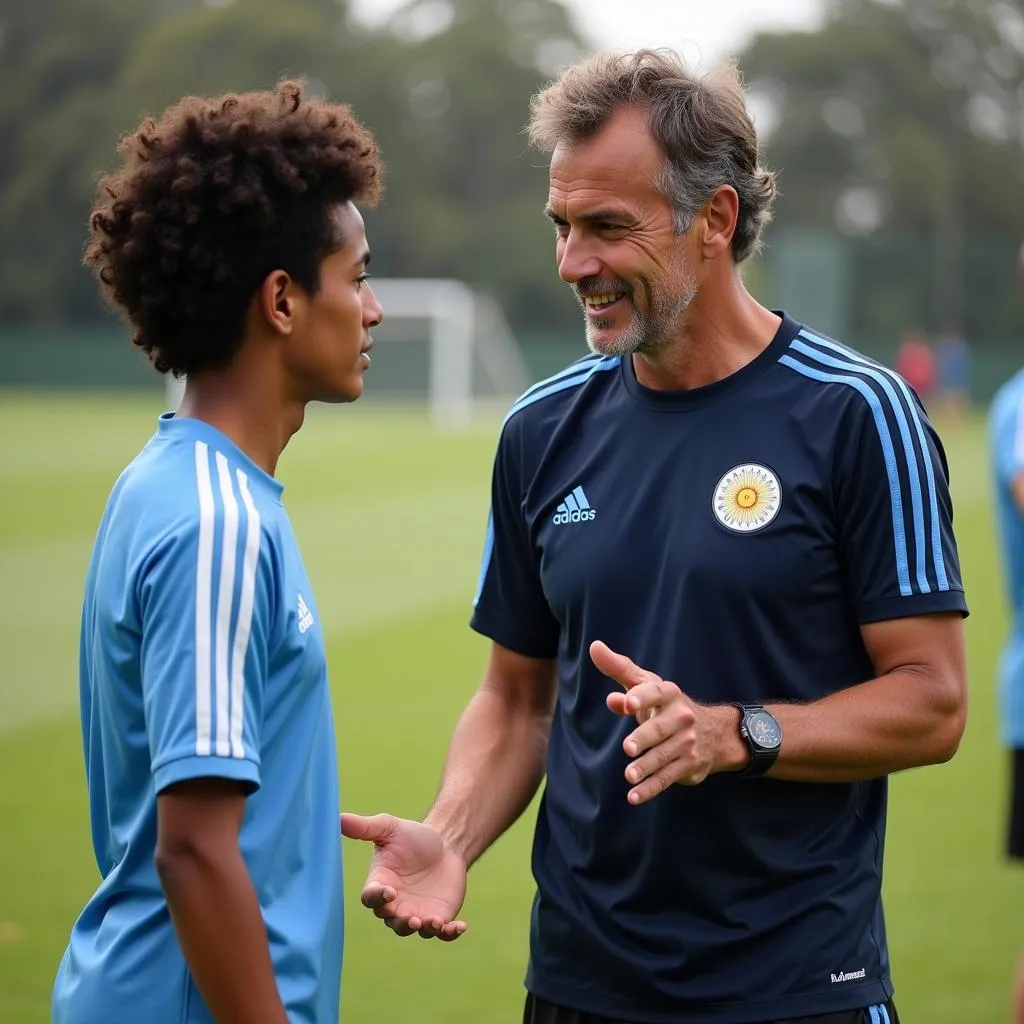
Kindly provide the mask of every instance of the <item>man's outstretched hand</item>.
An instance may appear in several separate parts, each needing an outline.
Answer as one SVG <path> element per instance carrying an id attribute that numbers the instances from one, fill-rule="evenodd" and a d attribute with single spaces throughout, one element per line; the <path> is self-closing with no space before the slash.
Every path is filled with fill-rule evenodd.
<path id="1" fill-rule="evenodd" d="M 466 931 L 466 923 L 455 919 L 465 898 L 467 869 L 464 861 L 453 851 L 445 846 L 439 834 L 428 825 L 387 814 L 368 816 L 345 813 L 341 816 L 341 832 L 348 838 L 371 842 L 375 847 L 367 879 L 361 894 L 361 902 L 399 936 L 418 934 L 422 937 L 453 941 Z"/>

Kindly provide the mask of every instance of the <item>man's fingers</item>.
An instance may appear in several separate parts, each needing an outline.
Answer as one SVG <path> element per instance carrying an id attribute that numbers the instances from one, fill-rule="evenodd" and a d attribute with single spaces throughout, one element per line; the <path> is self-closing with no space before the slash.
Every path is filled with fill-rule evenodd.
<path id="1" fill-rule="evenodd" d="M 659 709 L 680 697 L 680 692 L 676 684 L 655 677 L 650 680 L 634 686 L 626 693 L 622 695 L 624 699 L 623 705 L 625 714 L 636 715 Z"/>
<path id="2" fill-rule="evenodd" d="M 681 768 L 687 763 L 687 756 L 692 750 L 692 744 L 687 737 L 671 736 L 666 740 L 650 748 L 640 757 L 630 763 L 625 770 L 625 778 L 632 784 L 638 784 L 666 769 L 671 765 Z"/>
<path id="3" fill-rule="evenodd" d="M 647 802 L 662 793 L 677 782 L 686 785 L 692 785 L 702 781 L 703 775 L 699 778 L 692 773 L 692 764 L 684 758 L 672 762 L 629 790 L 627 794 L 627 799 L 630 804 L 636 806 Z"/>
<path id="4" fill-rule="evenodd" d="M 407 937 L 412 935 L 418 931 L 421 922 L 419 918 L 408 918 L 392 917 L 385 920 L 385 925 L 394 931 L 396 935 L 403 937 Z"/>
<path id="5" fill-rule="evenodd" d="M 601 641 L 594 641 L 589 648 L 591 658 L 595 666 L 605 675 L 617 681 L 627 690 L 642 683 L 659 678 L 653 673 L 636 665 L 631 659 L 614 651 Z"/>
<path id="6" fill-rule="evenodd" d="M 626 709 L 626 692 L 620 691 L 613 691 L 606 696 L 606 705 L 613 713 L 623 716 L 628 716 L 632 713 Z"/>
<path id="7" fill-rule="evenodd" d="M 680 694 L 674 684 L 662 683 L 663 690 L 647 699 L 647 695 L 637 701 L 638 707 L 629 709 L 629 699 L 645 688 L 638 688 L 629 694 L 627 700 L 628 713 L 635 713 L 643 723 L 623 741 L 623 749 L 628 756 L 634 757 L 663 743 L 671 737 L 691 732 L 696 719 L 695 712 L 689 702 L 674 699 Z"/>
<path id="8" fill-rule="evenodd" d="M 379 814 L 371 816 L 366 816 L 350 813 L 342 813 L 340 817 L 340 825 L 342 834 L 348 838 L 378 843 L 388 840 L 393 834 L 398 821 L 392 814 Z"/>
<path id="9" fill-rule="evenodd" d="M 439 919 L 434 919 L 425 923 L 419 930 L 419 935 L 424 938 L 429 939 L 435 938 L 444 941 L 453 941 L 466 931 L 466 926 L 464 922 L 456 921 L 443 924 Z"/>
<path id="10" fill-rule="evenodd" d="M 369 884 L 363 888 L 360 898 L 363 906 L 372 909 L 384 907 L 395 899 L 396 893 L 392 887 L 388 886 Z"/>
<path id="11" fill-rule="evenodd" d="M 417 934 L 424 939 L 436 938 L 448 942 L 453 941 L 468 930 L 465 921 L 453 921 L 445 923 L 437 918 L 424 919 L 417 916 L 402 917 L 378 908 L 375 913 L 387 927 L 403 938 Z"/>
<path id="12" fill-rule="evenodd" d="M 456 921 L 444 923 L 437 919 L 425 919 L 414 916 L 409 918 L 397 917 L 392 917 L 385 920 L 384 924 L 401 937 L 417 935 L 425 939 L 438 939 L 448 942 L 453 941 L 465 933 L 467 927 L 464 921 Z"/>

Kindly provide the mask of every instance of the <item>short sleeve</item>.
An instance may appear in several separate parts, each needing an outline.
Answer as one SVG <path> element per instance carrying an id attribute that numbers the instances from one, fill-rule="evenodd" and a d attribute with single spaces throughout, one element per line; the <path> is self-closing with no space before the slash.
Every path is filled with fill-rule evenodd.
<path id="1" fill-rule="evenodd" d="M 854 412 L 839 442 L 840 450 L 834 464 L 836 473 L 835 500 L 841 555 L 854 608 L 861 623 L 946 611 L 967 612 L 953 527 L 953 514 L 946 457 L 939 438 L 909 386 L 893 374 L 884 393 L 865 390 L 850 407 Z"/>
<path id="2" fill-rule="evenodd" d="M 141 627 L 141 684 L 155 790 L 159 792 L 176 782 L 199 777 L 218 777 L 242 781 L 254 790 L 260 785 L 260 738 L 271 613 L 272 575 L 260 518 L 243 473 L 222 467 L 219 493 L 200 488 L 199 515 L 165 535 L 142 560 L 137 585 Z"/>
<path id="3" fill-rule="evenodd" d="M 544 594 L 540 578 L 538 554 L 531 543 L 523 511 L 524 477 L 521 466 L 521 434 L 511 420 L 502 432 L 493 466 L 490 513 L 471 624 L 472 628 L 503 646 L 528 657 L 553 658 L 557 654 L 560 629 Z"/>

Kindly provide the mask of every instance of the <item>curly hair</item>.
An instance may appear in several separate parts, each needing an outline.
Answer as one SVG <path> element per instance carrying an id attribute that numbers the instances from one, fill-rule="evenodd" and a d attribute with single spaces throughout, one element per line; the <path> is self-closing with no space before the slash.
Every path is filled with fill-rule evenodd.
<path id="1" fill-rule="evenodd" d="M 651 133 L 667 157 L 655 184 L 671 204 L 675 231 L 681 235 L 689 229 L 697 212 L 717 188 L 726 183 L 736 188 L 739 199 L 739 213 L 732 243 L 736 263 L 759 251 L 763 228 L 769 223 L 776 194 L 775 176 L 760 163 L 757 135 L 746 107 L 741 78 L 737 66 L 724 65 L 708 76 L 695 73 L 671 50 L 642 49 L 634 53 L 598 53 L 565 70 L 558 80 L 532 98 L 529 133 L 532 144 L 550 152 L 563 140 L 573 142 L 595 135 L 619 108 L 633 106 L 647 109 Z"/>
<path id="2" fill-rule="evenodd" d="M 99 200 L 90 216 L 91 237 L 83 261 L 96 272 L 105 296 L 133 327 L 133 343 L 146 352 L 159 373 L 193 374 L 226 366 L 241 346 L 248 307 L 261 282 L 275 269 L 283 269 L 312 295 L 318 290 L 320 262 L 341 244 L 330 217 L 330 205 L 356 200 L 372 205 L 379 199 L 383 171 L 375 142 L 348 107 L 305 97 L 301 81 L 282 81 L 275 90 L 224 95 L 216 98 L 184 97 L 158 119 L 148 118 L 120 140 L 121 167 L 99 181 Z"/>

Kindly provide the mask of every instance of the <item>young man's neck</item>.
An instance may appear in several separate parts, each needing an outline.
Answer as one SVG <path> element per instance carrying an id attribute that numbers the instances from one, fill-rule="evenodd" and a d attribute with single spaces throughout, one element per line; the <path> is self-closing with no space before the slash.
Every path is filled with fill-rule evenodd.
<path id="1" fill-rule="evenodd" d="M 685 313 L 685 321 L 678 336 L 653 355 L 636 354 L 632 358 L 637 380 L 646 387 L 659 390 L 687 390 L 711 384 L 734 373 L 753 360 L 772 342 L 781 321 L 778 316 L 758 303 L 746 290 L 737 271 L 722 276 L 721 280 L 707 279 Z"/>
<path id="2" fill-rule="evenodd" d="M 285 399 L 272 376 L 249 372 L 234 364 L 226 370 L 209 372 L 187 381 L 184 395 L 177 416 L 194 418 L 210 424 L 226 436 L 258 466 L 273 477 L 280 456 L 291 437 L 302 425 L 305 408 L 303 403 Z"/>

